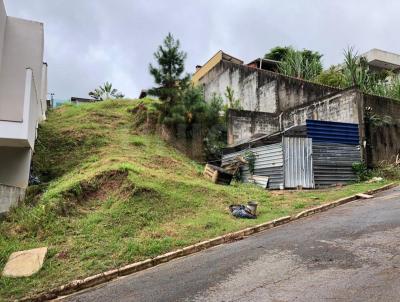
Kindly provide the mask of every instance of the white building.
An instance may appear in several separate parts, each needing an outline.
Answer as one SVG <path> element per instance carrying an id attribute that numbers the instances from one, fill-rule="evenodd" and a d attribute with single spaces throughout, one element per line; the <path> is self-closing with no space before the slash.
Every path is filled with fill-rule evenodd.
<path id="1" fill-rule="evenodd" d="M 28 184 L 31 160 L 37 133 L 38 123 L 45 118 L 47 93 L 47 64 L 43 63 L 44 43 L 43 23 L 7 16 L 3 1 L 0 0 L 0 214 L 8 211 L 10 207 L 23 198 Z"/>

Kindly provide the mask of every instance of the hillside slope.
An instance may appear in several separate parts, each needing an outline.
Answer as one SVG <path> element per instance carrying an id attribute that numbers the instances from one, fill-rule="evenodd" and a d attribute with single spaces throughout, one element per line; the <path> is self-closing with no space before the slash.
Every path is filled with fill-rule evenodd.
<path id="1" fill-rule="evenodd" d="M 65 105 L 50 112 L 47 121 L 41 126 L 33 165 L 34 171 L 44 183 L 30 188 L 25 203 L 12 211 L 0 225 L 0 269 L 2 269 L 10 254 L 18 250 L 48 246 L 49 252 L 43 269 L 33 277 L 22 279 L 0 278 L 0 299 L 9 300 L 44 290 L 66 282 L 153 256 L 205 239 L 275 218 L 300 211 L 306 207 L 317 205 L 327 201 L 383 184 L 359 184 L 327 191 L 281 192 L 267 192 L 252 185 L 235 184 L 228 187 L 215 185 L 202 178 L 202 167 L 167 145 L 157 135 L 143 135 L 136 127 L 137 116 L 132 112 L 139 102 L 122 100 L 77 106 Z M 256 220 L 237 220 L 231 217 L 227 208 L 232 203 L 244 203 L 253 199 L 260 203 L 260 217 Z"/>

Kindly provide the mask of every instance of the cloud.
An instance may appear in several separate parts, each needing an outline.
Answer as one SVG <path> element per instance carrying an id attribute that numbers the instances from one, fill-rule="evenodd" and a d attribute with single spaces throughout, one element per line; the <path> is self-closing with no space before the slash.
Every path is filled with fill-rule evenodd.
<path id="1" fill-rule="evenodd" d="M 49 64 L 49 90 L 56 93 L 57 98 L 69 98 L 73 96 L 85 97 L 89 91 L 106 81 L 110 81 L 127 96 L 136 97 L 141 89 L 153 86 L 153 81 L 148 72 L 148 65 L 153 59 L 153 53 L 167 33 L 171 32 L 180 39 L 183 49 L 188 52 L 186 67 L 188 72 L 193 72 L 195 65 L 204 63 L 207 59 L 220 49 L 248 61 L 261 56 L 269 49 L 277 45 L 292 45 L 299 48 L 307 48 L 317 50 L 324 54 L 325 66 L 341 62 L 343 49 L 349 45 L 355 46 L 361 53 L 375 47 L 395 52 L 400 52 L 399 45 L 396 40 L 399 23 L 397 16 L 400 7 L 400 3 L 393 1 L 374 1 L 370 0 L 334 1 L 310 0 L 290 1 L 250 0 L 243 1 L 235 0 L 200 0 L 196 1 L 176 0 L 101 0 L 50 0 L 4 0 L 9 15 L 45 22 L 45 37 L 46 59 Z"/>

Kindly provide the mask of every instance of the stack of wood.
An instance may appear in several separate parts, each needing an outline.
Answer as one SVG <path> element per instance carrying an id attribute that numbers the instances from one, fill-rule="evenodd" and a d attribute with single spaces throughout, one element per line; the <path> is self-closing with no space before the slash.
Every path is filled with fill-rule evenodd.
<path id="1" fill-rule="evenodd" d="M 211 180 L 214 184 L 230 185 L 231 182 L 233 177 L 233 174 L 229 173 L 220 167 L 209 164 L 207 164 L 204 171 L 203 175 L 207 178 Z"/>
<path id="2" fill-rule="evenodd" d="M 206 165 L 203 175 L 214 183 L 217 184 L 230 185 L 234 175 L 238 172 L 241 166 L 242 166 L 248 163 L 244 160 L 242 156 L 238 156 L 232 161 L 228 164 L 226 164 L 221 167 L 216 166 L 209 164 Z"/>
<path id="3" fill-rule="evenodd" d="M 224 170 L 233 175 L 234 175 L 238 172 L 241 167 L 247 164 L 247 162 L 242 156 L 238 156 L 234 158 L 234 160 L 229 163 L 223 164 L 222 167 Z"/>

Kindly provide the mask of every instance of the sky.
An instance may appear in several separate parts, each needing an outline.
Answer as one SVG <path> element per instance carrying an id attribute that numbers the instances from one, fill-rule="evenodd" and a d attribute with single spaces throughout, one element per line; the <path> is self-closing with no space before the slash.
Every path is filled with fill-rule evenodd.
<path id="1" fill-rule="evenodd" d="M 169 32 L 179 39 L 183 50 L 187 52 L 186 69 L 188 73 L 194 72 L 195 66 L 203 64 L 220 49 L 247 62 L 262 56 L 271 48 L 278 45 L 290 45 L 299 49 L 307 48 L 318 51 L 324 55 L 323 60 L 325 67 L 342 62 L 343 50 L 352 45 L 360 54 L 374 48 L 400 53 L 399 33 L 400 25 L 400 1 L 377 0 L 282 0 L 278 1 L 262 0 L 4 0 L 8 15 L 44 22 L 45 32 L 45 60 L 49 66 L 49 92 L 55 93 L 56 99 L 68 99 L 73 96 L 78 97 L 88 97 L 88 92 L 107 81 L 111 83 L 128 97 L 136 98 L 141 90 L 154 86 L 153 80 L 148 71 L 148 64 L 154 60 L 153 54 Z"/>

